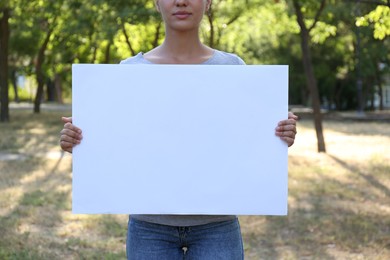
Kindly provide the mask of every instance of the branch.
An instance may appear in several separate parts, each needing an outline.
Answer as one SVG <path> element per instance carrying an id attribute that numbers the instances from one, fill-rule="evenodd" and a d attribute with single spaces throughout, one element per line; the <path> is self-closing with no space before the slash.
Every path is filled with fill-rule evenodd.
<path id="1" fill-rule="evenodd" d="M 297 0 L 293 0 L 293 5 L 295 9 L 297 17 L 297 21 L 301 29 L 301 31 L 307 31 L 306 24 L 305 26 L 303 15 L 301 10 L 301 6 L 299 4 Z"/>
<path id="2" fill-rule="evenodd" d="M 229 25 L 236 21 L 240 16 L 241 16 L 242 12 L 240 12 L 238 13 L 227 22 L 226 25 Z"/>
<path id="3" fill-rule="evenodd" d="M 387 4 L 382 2 L 377 1 L 361 0 L 358 2 L 365 4 L 372 4 L 379 5 L 390 6 L 390 0 L 387 0 Z"/>
<path id="4" fill-rule="evenodd" d="M 387 3 L 382 2 L 378 1 L 361 0 L 358 0 L 358 2 L 366 4 L 370 4 L 381 5 L 390 7 L 390 0 L 387 0 Z M 355 2 L 356 4 L 356 0 L 345 0 L 348 2 Z"/>
<path id="5" fill-rule="evenodd" d="M 121 28 L 127 44 L 131 53 L 132 56 L 136 56 L 134 55 L 136 54 L 129 39 L 129 37 L 126 30 L 125 26 L 125 22 L 123 21 L 121 21 Z"/>
<path id="6" fill-rule="evenodd" d="M 326 2 L 326 0 L 322 0 L 320 7 L 318 10 L 314 19 L 314 21 L 312 25 L 308 30 L 309 32 L 314 28 L 317 23 L 322 12 L 325 6 Z"/>

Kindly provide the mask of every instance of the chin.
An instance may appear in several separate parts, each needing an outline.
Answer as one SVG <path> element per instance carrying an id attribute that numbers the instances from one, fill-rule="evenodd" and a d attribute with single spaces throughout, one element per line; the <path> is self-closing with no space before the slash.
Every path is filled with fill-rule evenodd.
<path id="1" fill-rule="evenodd" d="M 175 26 L 170 26 L 170 29 L 174 31 L 184 32 L 189 31 L 187 32 L 196 30 L 197 31 L 199 27 L 195 26 L 181 25 L 173 25 Z"/>

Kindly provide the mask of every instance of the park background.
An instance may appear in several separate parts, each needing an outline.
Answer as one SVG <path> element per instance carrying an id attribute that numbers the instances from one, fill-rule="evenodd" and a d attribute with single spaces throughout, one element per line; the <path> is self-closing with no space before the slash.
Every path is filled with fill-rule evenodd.
<path id="1" fill-rule="evenodd" d="M 211 12 L 205 16 L 201 31 L 203 41 L 211 47 L 238 54 L 249 64 L 288 64 L 290 68 L 289 106 L 300 118 L 296 143 L 289 151 L 289 213 L 288 217 L 240 216 L 247 259 L 390 259 L 390 68 L 389 64 L 390 4 L 388 0 L 214 0 Z M 75 63 L 116 63 L 141 51 L 145 52 L 163 42 L 164 28 L 151 0 L 114 1 L 92 0 L 45 1 L 35 0 L 0 0 L 0 259 L 125 259 L 126 215 L 99 215 L 91 216 L 71 214 L 71 156 L 60 151 L 58 143 L 59 132 L 63 126 L 59 117 L 71 115 L 71 65 Z M 115 87 L 108 86 L 107 91 L 116 91 Z"/>

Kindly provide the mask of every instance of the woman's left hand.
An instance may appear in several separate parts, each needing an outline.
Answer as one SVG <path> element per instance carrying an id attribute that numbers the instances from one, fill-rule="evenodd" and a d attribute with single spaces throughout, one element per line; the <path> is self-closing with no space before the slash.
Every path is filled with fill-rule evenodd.
<path id="1" fill-rule="evenodd" d="M 288 115 L 288 119 L 279 122 L 278 125 L 275 130 L 275 134 L 278 136 L 287 143 L 289 147 L 293 145 L 295 140 L 295 136 L 297 133 L 296 126 L 296 122 L 299 118 L 291 112 L 289 112 Z"/>

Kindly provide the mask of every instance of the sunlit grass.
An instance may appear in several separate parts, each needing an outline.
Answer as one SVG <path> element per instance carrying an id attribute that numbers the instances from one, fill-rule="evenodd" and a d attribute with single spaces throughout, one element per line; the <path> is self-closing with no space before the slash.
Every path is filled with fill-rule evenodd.
<path id="1" fill-rule="evenodd" d="M 243 234 L 246 259 L 390 259 L 390 124 L 377 122 L 329 121 L 324 122 L 328 154 L 317 154 L 316 149 L 316 140 L 311 121 L 304 120 L 299 122 L 296 143 L 289 151 L 289 212 L 287 217 L 241 216 L 240 221 Z M 0 150 L 2 154 L 12 154 L 21 155 L 18 160 L 0 160 L 0 259 L 125 259 L 125 242 L 128 216 L 124 215 L 77 215 L 71 213 L 71 156 L 60 152 L 58 145 L 59 132 L 63 125 L 60 119 L 64 112 L 44 112 L 40 115 L 34 115 L 29 111 L 12 111 L 10 124 L 0 124 Z"/>
<path id="2" fill-rule="evenodd" d="M 287 217 L 241 217 L 241 221 L 247 250 L 248 259 L 303 259 L 388 259 L 390 255 L 390 161 L 390 137 L 389 124 L 370 122 L 348 122 L 328 121 L 324 123 L 328 154 L 316 154 L 316 140 L 311 121 L 304 121 L 299 123 L 297 140 L 295 145 L 289 150 L 289 213 Z"/>

